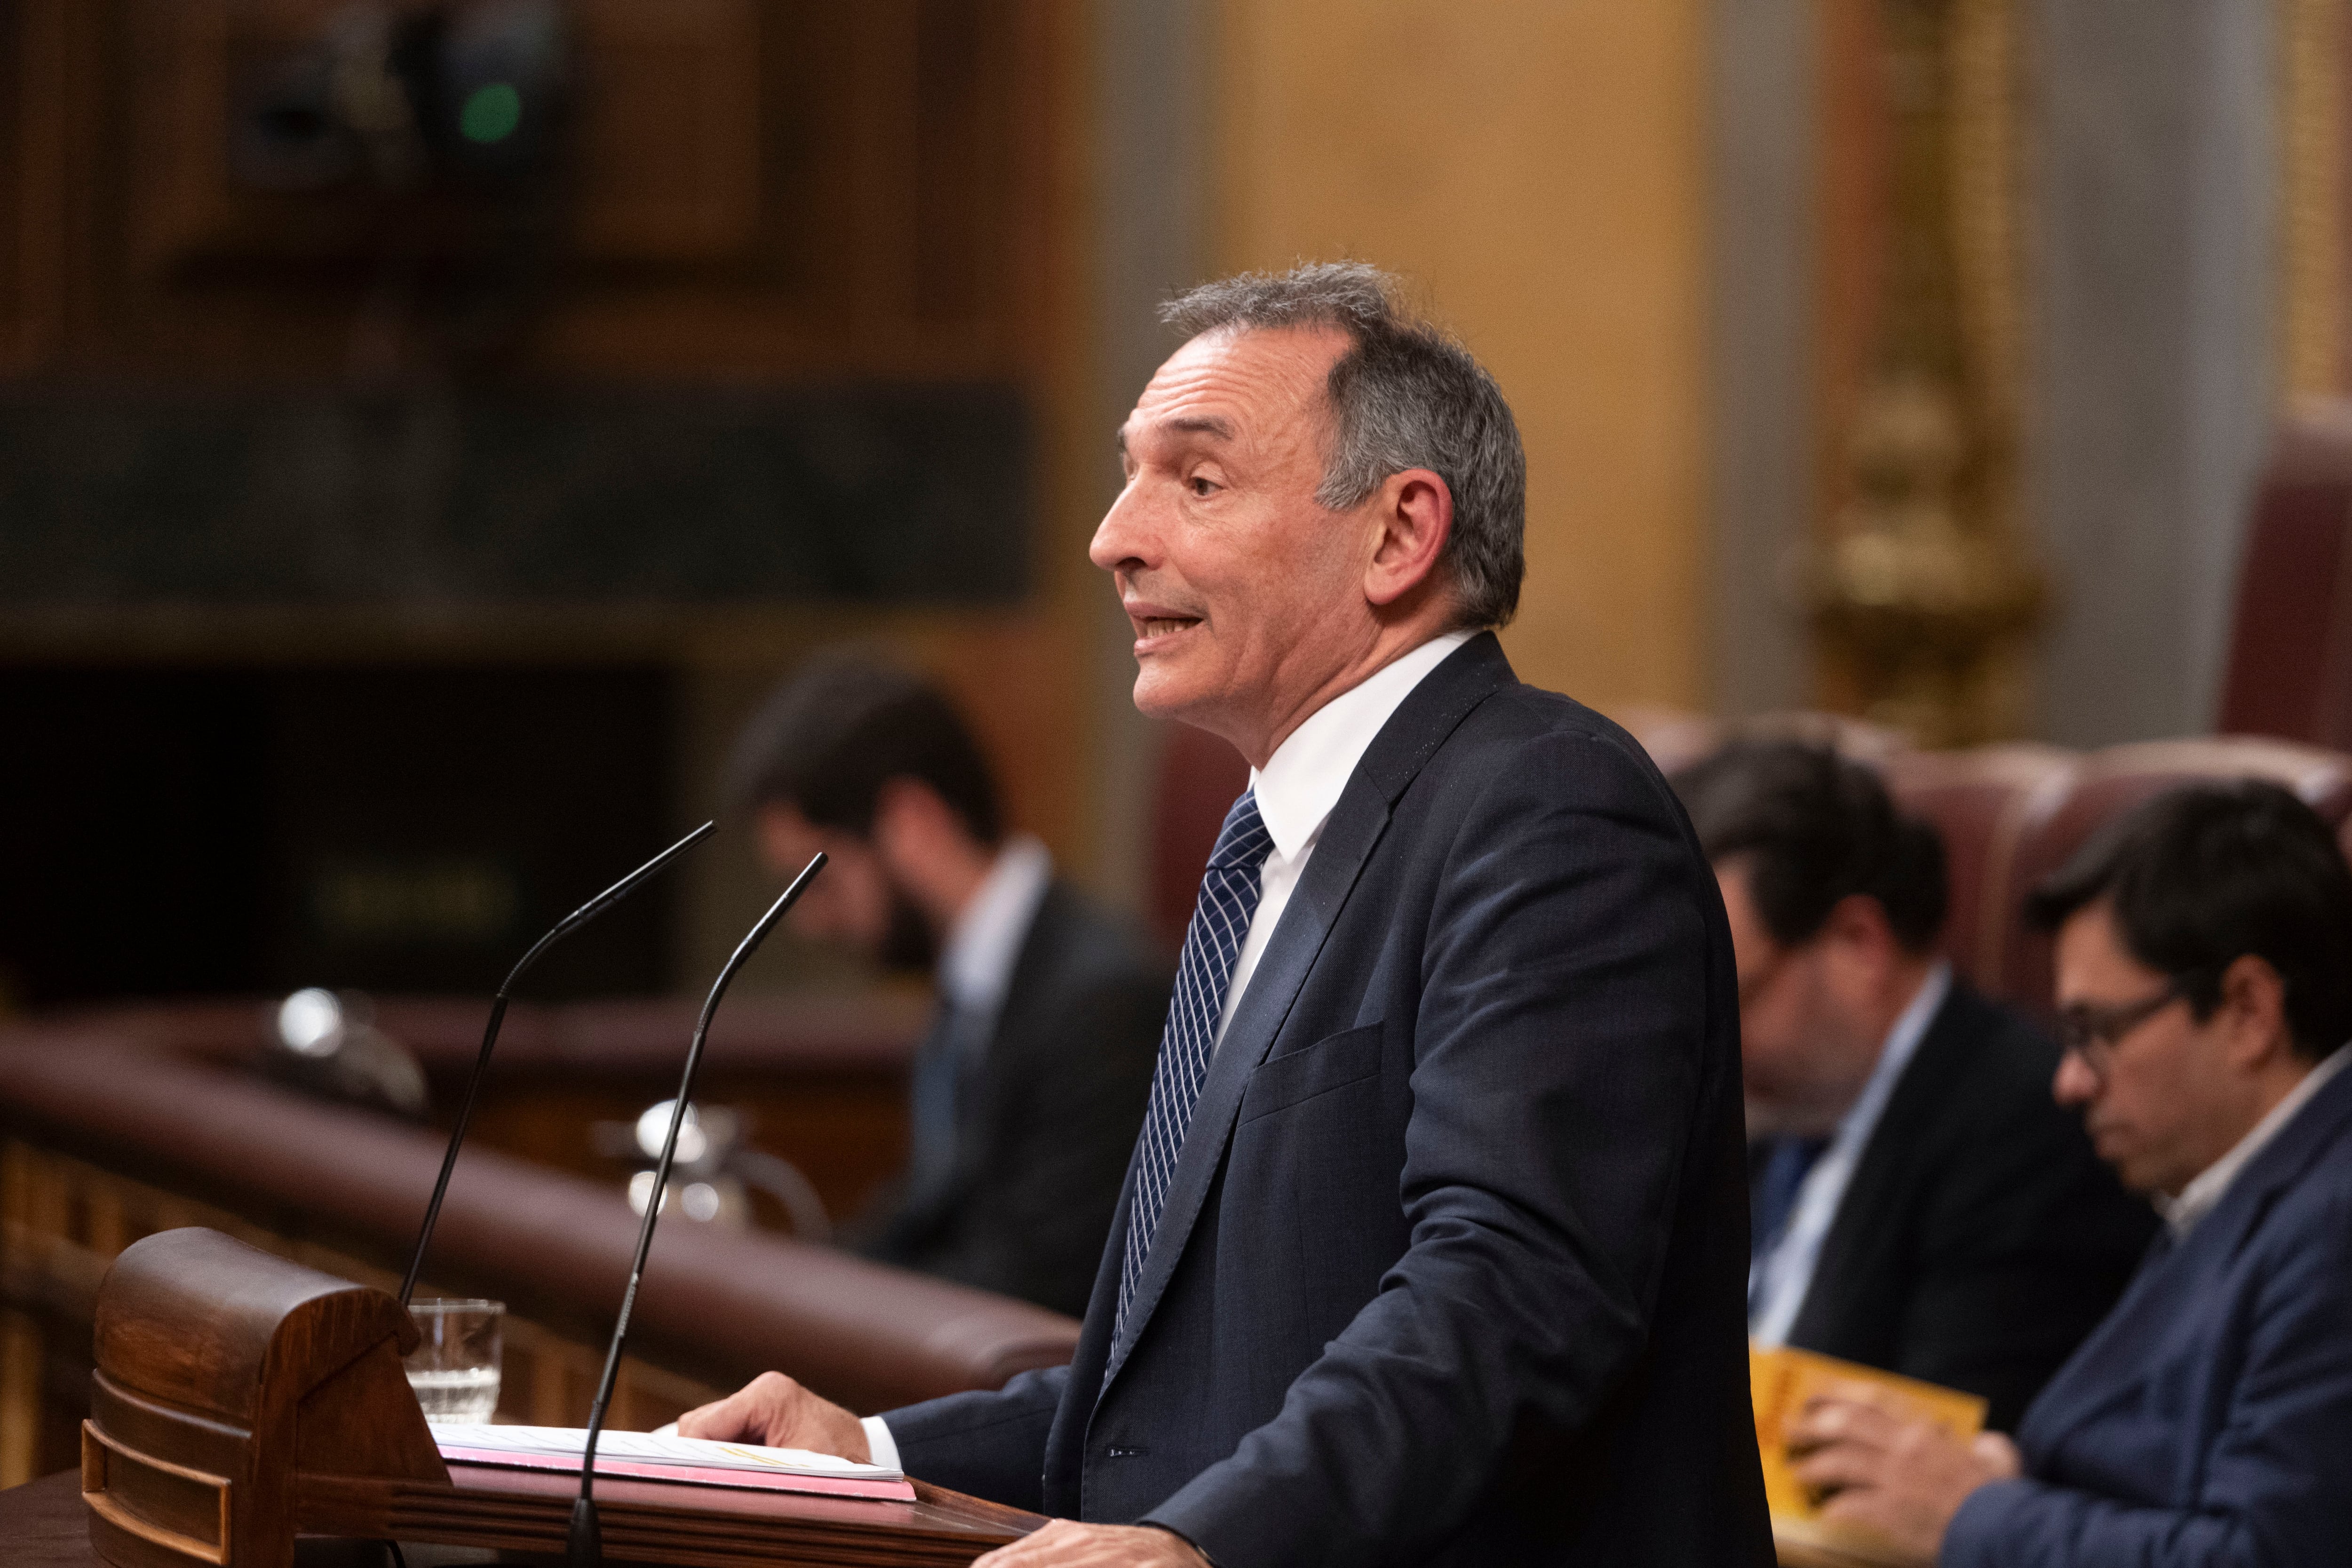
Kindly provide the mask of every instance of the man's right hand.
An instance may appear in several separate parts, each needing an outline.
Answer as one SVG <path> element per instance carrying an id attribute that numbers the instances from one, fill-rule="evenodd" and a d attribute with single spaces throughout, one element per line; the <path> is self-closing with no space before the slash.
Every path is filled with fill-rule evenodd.
<path id="1" fill-rule="evenodd" d="M 769 1371 L 724 1399 L 688 1411 L 677 1419 L 679 1436 L 805 1449 L 868 1464 L 872 1453 L 861 1421 L 849 1411 L 818 1396 L 782 1373 Z"/>

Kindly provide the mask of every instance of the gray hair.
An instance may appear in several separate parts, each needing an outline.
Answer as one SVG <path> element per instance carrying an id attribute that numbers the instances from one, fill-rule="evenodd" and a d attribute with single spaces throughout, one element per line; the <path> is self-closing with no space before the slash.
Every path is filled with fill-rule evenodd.
<path id="1" fill-rule="evenodd" d="M 1516 611 L 1524 570 L 1525 458 L 1515 419 L 1494 378 L 1459 342 L 1405 307 L 1397 279 L 1365 263 L 1306 264 L 1284 274 L 1249 273 L 1202 284 L 1167 301 L 1160 319 L 1190 338 L 1214 331 L 1327 327 L 1346 332 L 1353 345 L 1333 365 L 1325 383 L 1335 434 L 1316 500 L 1332 510 L 1360 506 L 1389 476 L 1416 467 L 1437 472 L 1453 494 L 1453 525 L 1440 559 L 1458 599 L 1457 625 L 1491 627 L 1506 625 Z"/>

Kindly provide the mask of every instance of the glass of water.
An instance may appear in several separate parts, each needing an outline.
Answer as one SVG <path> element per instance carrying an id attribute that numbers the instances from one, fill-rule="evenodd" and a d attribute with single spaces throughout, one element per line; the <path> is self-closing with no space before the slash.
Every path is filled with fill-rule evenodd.
<path id="1" fill-rule="evenodd" d="M 490 1300 L 449 1299 L 415 1301 L 409 1310 L 423 1336 L 416 1351 L 404 1359 L 406 1375 L 429 1422 L 476 1425 L 489 1423 L 499 1396 L 503 1303 Z"/>

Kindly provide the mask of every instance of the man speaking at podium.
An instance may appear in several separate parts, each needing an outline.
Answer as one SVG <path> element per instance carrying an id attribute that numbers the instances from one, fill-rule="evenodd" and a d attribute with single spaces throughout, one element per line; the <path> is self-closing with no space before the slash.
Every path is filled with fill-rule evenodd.
<path id="1" fill-rule="evenodd" d="M 1331 264 L 1202 286 L 1163 312 L 1187 340 L 1148 385 L 1118 437 L 1127 483 L 1092 542 L 1136 629 L 1138 707 L 1224 735 L 1254 765 L 1213 852 L 1181 961 L 1149 1107 L 1072 1365 L 861 1421 L 774 1373 L 680 1421 L 682 1433 L 887 1458 L 927 1480 L 1062 1518 L 982 1561 L 994 1568 L 1072 1564 L 1769 1563 L 1770 1549 L 1748 1394 L 1744 1318 L 1748 1247 L 1733 956 L 1716 883 L 1669 789 L 1632 739 L 1585 707 L 1517 683 L 1491 630 L 1511 616 L 1521 580 L 1525 464 L 1514 420 L 1493 379 L 1456 343 L 1402 311 L 1390 279 L 1367 266 Z"/>

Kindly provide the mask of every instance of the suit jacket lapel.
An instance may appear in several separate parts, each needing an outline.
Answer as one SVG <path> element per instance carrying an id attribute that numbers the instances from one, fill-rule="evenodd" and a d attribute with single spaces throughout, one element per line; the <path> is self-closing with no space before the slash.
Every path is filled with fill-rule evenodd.
<path id="1" fill-rule="evenodd" d="M 1963 1066 L 1972 1041 L 1969 1039 L 1971 1005 L 1980 1005 L 1956 975 L 1913 1056 L 1893 1087 L 1850 1177 L 1819 1254 L 1806 1294 L 1788 1336 L 1791 1343 L 1810 1343 L 1849 1306 L 1858 1277 L 1853 1256 L 1865 1238 L 1887 1235 L 1892 1219 L 1886 1211 L 1902 1197 L 1901 1172 L 1921 1147 L 1916 1132 L 1942 1109 L 1950 1080 Z"/>
<path id="2" fill-rule="evenodd" d="M 1219 1044 L 1195 1105 L 1129 1312 L 1124 1338 L 1111 1347 L 1103 1385 L 1114 1379 L 1165 1290 L 1216 1173 L 1249 1079 L 1269 1050 L 1371 852 L 1387 827 L 1392 805 L 1420 769 L 1481 700 L 1515 679 L 1493 634 L 1482 634 L 1451 655 L 1410 694 L 1368 748 L 1328 820 Z"/>
<path id="3" fill-rule="evenodd" d="M 2199 1270 L 2166 1230 L 2158 1229 L 2141 1265 L 2116 1306 L 2060 1368 L 2029 1406 L 2017 1436 L 2032 1453 L 2045 1456 L 2055 1449 L 2068 1435 L 2113 1401 L 2135 1389 L 2145 1373 L 2147 1355 L 2179 1312 L 2185 1286 Z"/>
<path id="4" fill-rule="evenodd" d="M 1020 1081 L 1018 1058 L 1037 1037 L 1036 1014 L 1060 1001 L 1046 981 L 1067 939 L 1066 931 L 1074 914 L 1059 880 L 1048 881 L 1021 942 L 995 1016 L 988 1022 L 986 1038 L 964 1040 L 956 1132 L 955 1190 L 968 1193 L 973 1173 L 982 1167 L 1013 1111 L 1004 1101 L 1008 1087 Z"/>
<path id="5" fill-rule="evenodd" d="M 1249 1076 L 1261 1062 L 1288 1011 L 1371 847 L 1387 825 L 1387 804 L 1377 801 L 1350 803 L 1358 793 L 1352 781 L 1320 839 L 1213 1058 L 1193 1110 L 1127 1318 L 1125 1339 L 1113 1346 L 1105 1381 L 1114 1378 L 1164 1290 L 1217 1169 Z"/>

